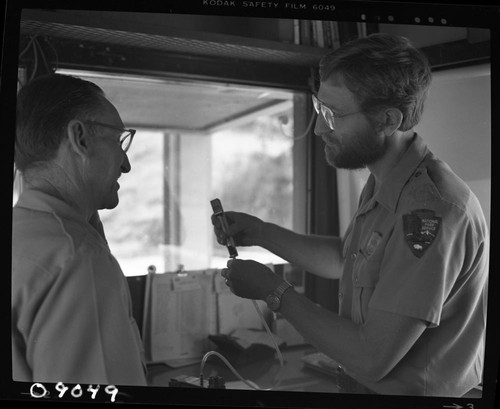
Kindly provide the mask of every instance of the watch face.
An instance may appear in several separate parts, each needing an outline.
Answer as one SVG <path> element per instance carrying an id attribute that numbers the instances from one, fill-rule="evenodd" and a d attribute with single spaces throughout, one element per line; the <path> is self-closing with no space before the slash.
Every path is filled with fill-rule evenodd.
<path id="1" fill-rule="evenodd" d="M 278 296 L 274 295 L 269 295 L 266 300 L 268 306 L 271 310 L 275 311 L 279 308 L 280 304 L 280 299 Z"/>

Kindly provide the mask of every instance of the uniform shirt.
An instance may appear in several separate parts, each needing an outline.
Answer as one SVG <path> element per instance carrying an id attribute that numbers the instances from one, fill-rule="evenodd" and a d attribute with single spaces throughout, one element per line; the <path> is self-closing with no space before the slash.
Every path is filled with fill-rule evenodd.
<path id="1" fill-rule="evenodd" d="M 478 200 L 462 180 L 430 152 L 419 135 L 415 135 L 411 145 L 380 187 L 378 191 L 374 192 L 374 176 L 370 175 L 360 197 L 359 207 L 346 233 L 343 245 L 344 269 L 339 288 L 339 314 L 358 324 L 363 324 L 370 309 L 376 309 L 420 319 L 427 323 L 427 328 L 403 359 L 380 382 L 368 382 L 357 379 L 371 390 L 382 394 L 460 396 L 481 382 L 483 364 L 489 248 L 489 236 L 486 223 Z"/>
<path id="2" fill-rule="evenodd" d="M 75 210 L 59 199 L 39 191 L 26 189 L 13 209 L 12 277 L 12 335 L 13 379 L 17 381 L 58 382 L 94 384 L 131 385 L 146 385 L 145 362 L 139 331 L 132 315 L 130 294 L 126 280 L 118 263 L 110 252 L 99 219 L 94 226 L 85 220 Z"/>

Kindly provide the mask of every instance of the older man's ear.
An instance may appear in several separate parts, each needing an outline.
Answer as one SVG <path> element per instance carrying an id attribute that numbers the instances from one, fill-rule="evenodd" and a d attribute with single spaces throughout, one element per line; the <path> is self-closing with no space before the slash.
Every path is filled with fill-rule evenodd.
<path id="1" fill-rule="evenodd" d="M 87 129 L 81 121 L 74 119 L 69 122 L 67 126 L 67 130 L 68 142 L 70 147 L 73 152 L 80 156 L 82 160 L 86 159 L 88 155 L 89 145 L 88 141 L 89 133 Z"/>

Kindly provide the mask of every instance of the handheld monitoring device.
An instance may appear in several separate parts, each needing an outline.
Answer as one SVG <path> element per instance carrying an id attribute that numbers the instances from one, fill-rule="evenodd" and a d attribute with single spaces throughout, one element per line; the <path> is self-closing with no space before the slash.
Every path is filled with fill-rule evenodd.
<path id="1" fill-rule="evenodd" d="M 209 378 L 208 383 L 204 380 L 203 371 L 207 359 L 212 355 L 218 356 L 226 365 L 241 381 L 249 386 L 253 389 L 260 390 L 272 390 L 273 387 L 265 389 L 261 388 L 257 385 L 243 378 L 229 362 L 226 358 L 216 351 L 209 351 L 204 356 L 201 363 L 200 374 L 200 378 L 190 377 L 180 377 L 171 381 L 171 386 L 177 386 L 209 388 L 225 388 L 225 381 L 221 378 L 214 381 L 213 377 Z M 228 223 L 220 200 L 216 198 L 210 201 L 214 214 L 220 221 L 222 229 L 226 236 L 226 245 L 228 249 L 230 257 L 234 259 L 238 256 L 234 240 L 228 233 Z M 279 359 L 281 368 L 284 369 L 284 362 L 282 354 L 262 313 L 255 300 L 252 300 L 254 306 L 258 313 L 262 323 L 272 340 Z M 277 387 L 282 381 L 280 376 L 274 386 Z"/>
<path id="2" fill-rule="evenodd" d="M 237 257 L 238 255 L 233 237 L 228 235 L 228 224 L 227 219 L 225 214 L 220 200 L 217 198 L 210 201 L 214 213 L 216 217 L 220 220 L 222 229 L 226 237 L 226 245 L 228 249 L 230 257 L 233 258 Z"/>

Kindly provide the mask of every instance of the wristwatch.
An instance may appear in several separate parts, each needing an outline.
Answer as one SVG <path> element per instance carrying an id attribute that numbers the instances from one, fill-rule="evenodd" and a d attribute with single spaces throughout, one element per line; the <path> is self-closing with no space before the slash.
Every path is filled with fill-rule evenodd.
<path id="1" fill-rule="evenodd" d="M 266 298 L 266 302 L 269 309 L 276 312 L 280 309 L 282 295 L 288 290 L 294 287 L 286 281 L 282 281 L 278 287 L 269 294 Z"/>

